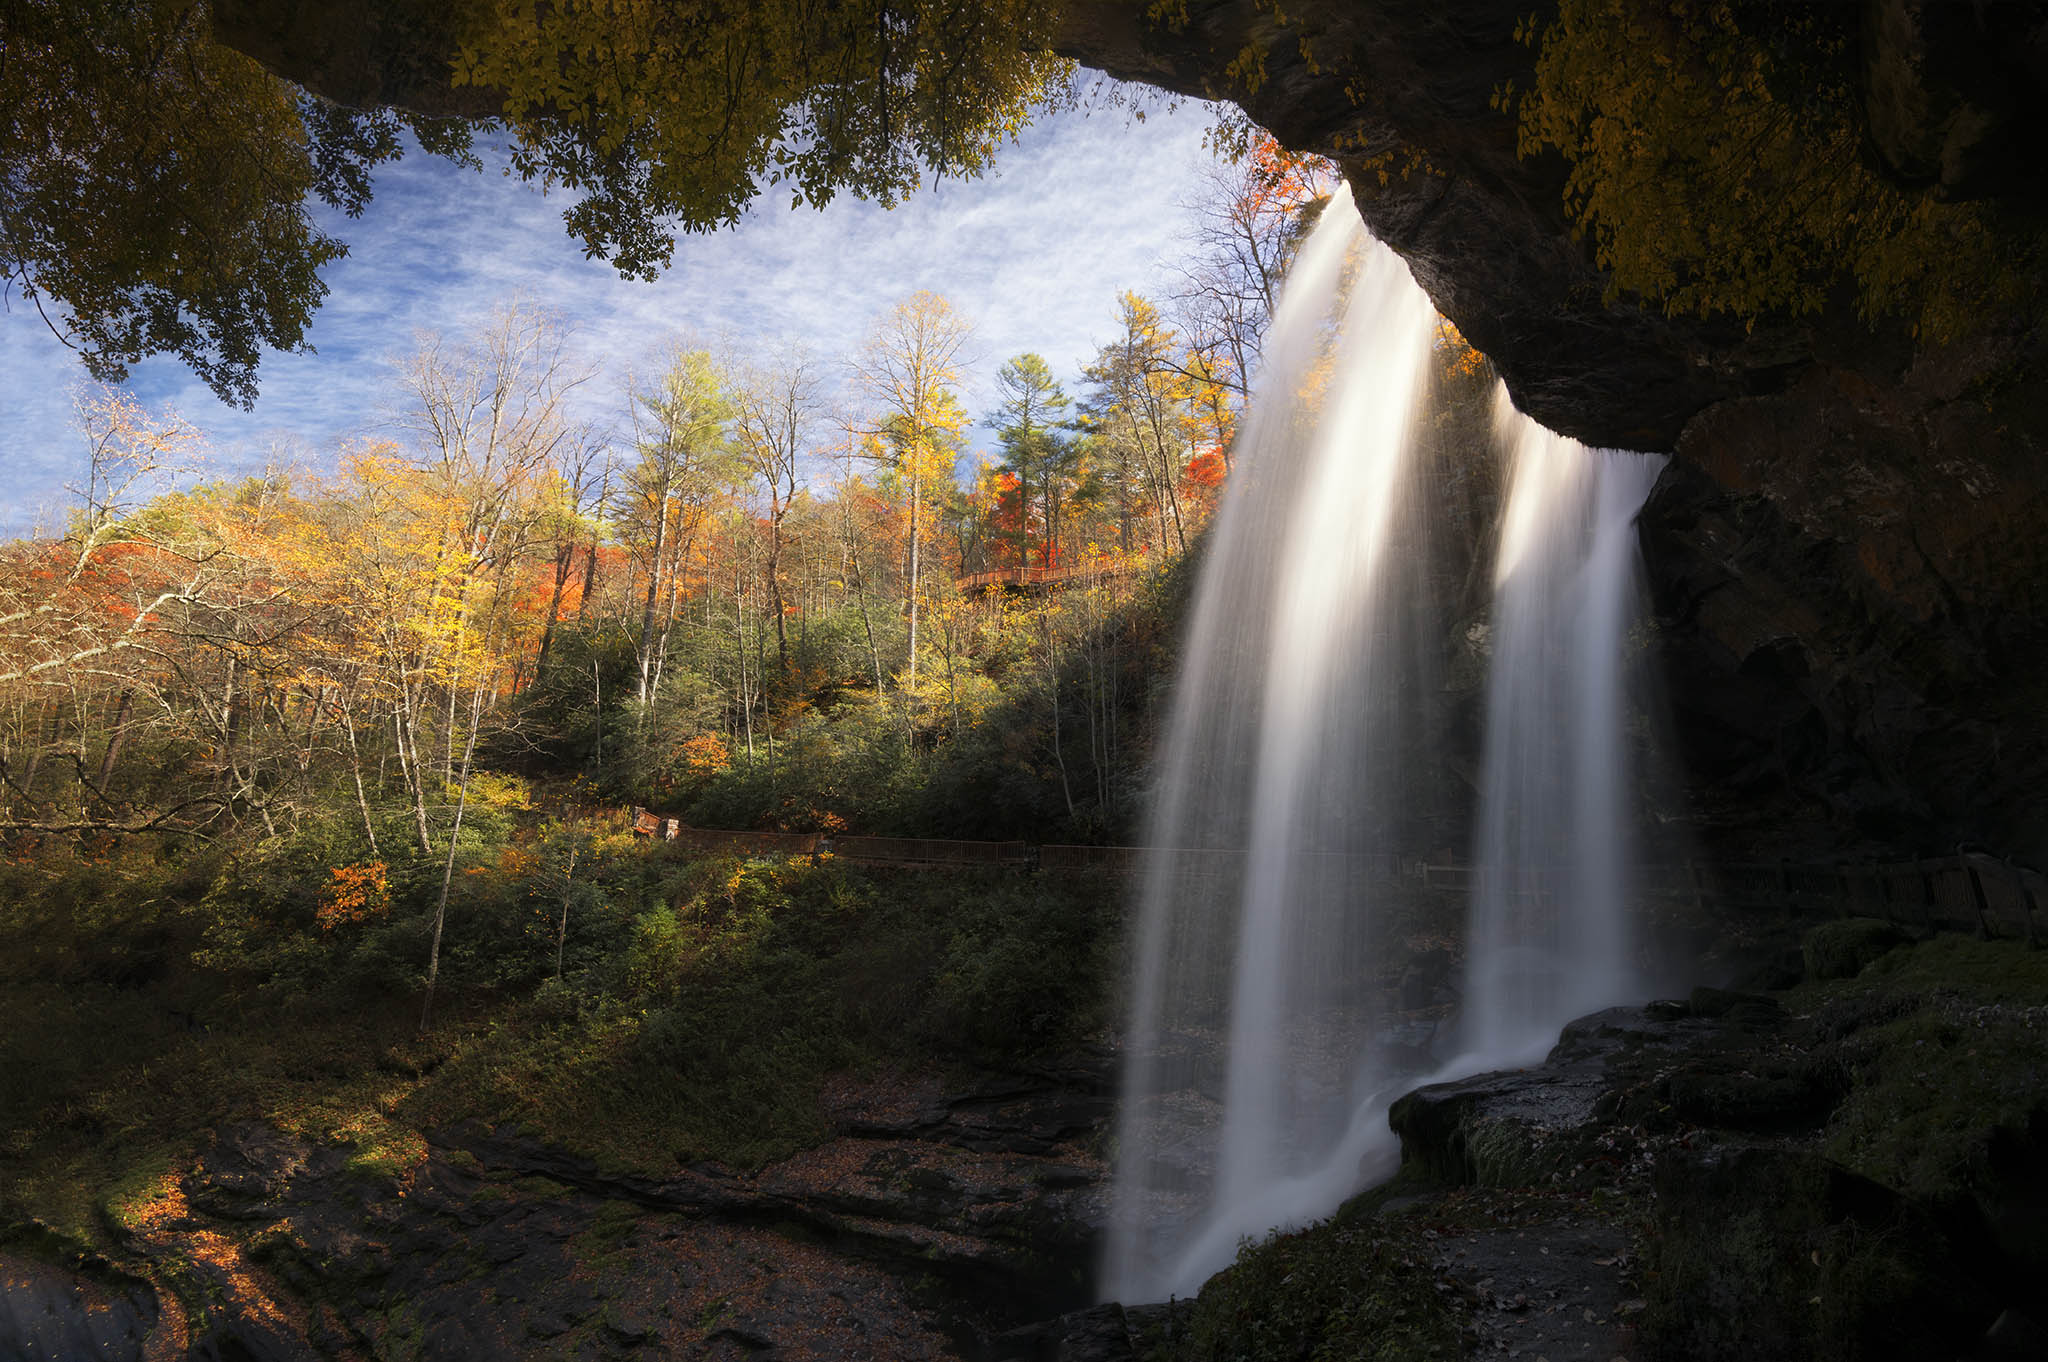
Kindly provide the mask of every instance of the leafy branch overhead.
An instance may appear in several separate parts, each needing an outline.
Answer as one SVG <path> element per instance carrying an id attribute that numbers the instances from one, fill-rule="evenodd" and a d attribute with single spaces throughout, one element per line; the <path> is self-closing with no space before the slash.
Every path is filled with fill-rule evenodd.
<path id="1" fill-rule="evenodd" d="M 327 289 L 319 273 L 348 249 L 314 219 L 314 201 L 356 217 L 369 202 L 374 167 L 398 159 L 408 144 L 474 166 L 469 123 L 384 108 L 374 89 L 360 111 L 309 96 L 214 36 L 261 6 L 191 0 L 23 0 L 0 11 L 0 267 L 99 381 L 118 382 L 145 357 L 176 355 L 225 402 L 251 406 L 264 351 L 304 351 L 307 328 Z M 1025 2 L 717 5 L 640 3 L 472 4 L 449 10 L 395 0 L 375 7 L 379 27 L 431 84 L 484 88 L 462 112 L 501 111 L 515 171 L 575 191 L 565 219 L 589 255 L 611 260 L 627 276 L 652 279 L 668 261 L 677 230 L 708 231 L 733 223 L 764 184 L 788 184 L 798 202 L 823 205 L 842 190 L 893 204 L 927 173 L 975 176 L 1040 103 L 1065 95 L 1069 64 L 1047 54 L 1051 13 Z"/>
<path id="2" fill-rule="evenodd" d="M 317 227 L 309 204 L 316 200 L 354 216 L 368 202 L 370 169 L 400 155 L 402 127 L 433 152 L 466 157 L 467 129 L 409 115 L 356 113 L 321 104 L 277 79 L 248 57 L 214 43 L 205 6 L 164 0 L 25 0 L 0 11 L 0 271 L 101 381 L 121 381 L 132 365 L 155 354 L 175 355 L 224 401 L 248 407 L 256 396 L 256 370 L 264 350 L 304 350 L 304 332 L 326 291 L 318 271 L 347 253 L 344 243 Z"/>
<path id="3" fill-rule="evenodd" d="M 1621 0 L 1570 0 L 1516 32 L 1513 18 L 1480 5 L 1459 20 L 1473 60 L 1493 60 L 1501 104 L 1512 106 L 1529 169 L 1495 166 L 1433 109 L 1471 94 L 1448 76 L 1403 71 L 1401 52 L 1434 39 L 1402 14 L 1333 3 L 1036 3 L 1032 0 L 779 0 L 743 5 L 657 0 L 371 0 L 345 9 L 272 0 L 19 0 L 0 11 L 0 273 L 101 380 L 117 381 L 146 356 L 175 355 L 227 402 L 251 404 L 264 352 L 303 350 L 328 266 L 347 250 L 314 205 L 355 216 L 368 204 L 375 169 L 414 147 L 476 165 L 471 132 L 490 129 L 510 171 L 569 192 L 565 221 L 586 252 L 641 280 L 659 276 L 679 234 L 733 225 L 764 188 L 819 206 L 844 192 L 893 205 L 929 175 L 978 176 L 1036 110 L 1075 99 L 1070 52 L 1126 77 L 1229 96 L 1301 145 L 1342 152 L 1355 180 L 1389 189 L 1421 179 L 1557 206 L 1526 216 L 1518 238 L 1465 237 L 1431 272 L 1453 284 L 1570 219 L 1589 237 L 1609 299 L 1643 298 L 1671 313 L 1756 319 L 1814 313 L 1853 298 L 1866 318 L 1895 317 L 1938 339 L 2040 296 L 2044 238 L 2011 162 L 1994 187 L 1948 173 L 1955 129 L 1880 128 L 1882 108 L 1949 107 L 1909 49 L 1892 76 L 1875 73 L 1852 7 L 1688 0 L 1648 8 Z M 1996 66 L 1975 83 L 2018 88 L 2019 112 L 1958 104 L 1950 121 L 1990 127 L 1978 144 L 2026 144 L 2039 80 L 1987 45 L 2031 22 L 1992 6 L 1959 48 Z M 1489 342 L 1509 371 L 1580 359 L 1507 354 L 1507 326 Z M 1594 273 L 1573 259 L 1552 284 L 1573 297 Z M 1551 307 L 1535 283 L 1487 306 Z M 1224 117 L 1216 143 L 1243 152 L 1249 125 Z M 1592 306 L 1601 323 L 1626 329 L 1634 308 Z M 1563 204 L 1554 197 L 1550 151 L 1567 163 Z M 1374 220 L 1399 237 L 1405 220 L 1393 206 Z M 1345 111 L 1308 118 L 1321 90 Z M 1930 5 L 1915 23 L 1957 26 Z M 276 73 L 317 85 L 327 103 Z M 1471 307 L 1459 321 L 1486 340 Z"/>
<path id="4" fill-rule="evenodd" d="M 503 116 L 517 137 L 512 164 L 524 176 L 562 185 L 584 196 L 564 215 L 590 255 L 610 259 L 625 274 L 651 279 L 669 259 L 674 230 L 709 231 L 735 223 L 762 185 L 787 185 L 795 204 L 825 205 L 843 190 L 889 205 L 915 190 L 924 172 L 974 177 L 1025 124 L 1033 108 L 1065 94 L 1072 67 L 1049 53 L 1056 7 L 1019 0 L 919 0 L 819 6 L 794 0 L 739 6 L 647 0 L 578 0 L 546 6 L 498 0 L 464 43 L 453 70 L 456 84 L 503 91 Z"/>

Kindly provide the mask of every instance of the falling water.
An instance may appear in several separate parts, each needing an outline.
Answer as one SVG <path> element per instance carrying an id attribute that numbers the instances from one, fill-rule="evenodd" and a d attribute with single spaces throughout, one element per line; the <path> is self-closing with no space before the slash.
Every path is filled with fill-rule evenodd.
<path id="1" fill-rule="evenodd" d="M 1503 387 L 1495 395 L 1496 432 L 1511 458 L 1512 482 L 1496 563 L 1485 760 L 1466 971 L 1465 1044 L 1495 1065 L 1539 1059 L 1566 1020 L 1643 994 L 1630 927 L 1633 803 L 1627 727 L 1626 636 L 1638 613 L 1641 573 L 1633 522 L 1664 464 L 1662 457 L 1590 448 L 1544 429 L 1514 410 Z"/>
<path id="2" fill-rule="evenodd" d="M 1635 992 L 1626 922 L 1629 782 L 1623 743 L 1623 641 L 1635 606 L 1633 521 L 1661 462 L 1585 447 L 1545 432 L 1498 399 L 1495 432 L 1513 460 L 1513 488 L 1499 543 L 1480 840 L 1483 869 L 1473 906 L 1465 1010 L 1461 1058 L 1443 1067 L 1389 1016 L 1389 963 L 1401 960 L 1397 858 L 1425 849 L 1424 788 L 1443 761 L 1425 746 L 1445 622 L 1431 601 L 1418 408 L 1438 318 L 1399 260 L 1365 233 L 1343 189 L 1302 247 L 1268 335 L 1265 360 L 1198 584 L 1149 827 L 1104 1292 L 1126 1302 L 1192 1294 L 1244 1238 L 1322 1215 L 1396 1164 L 1386 1104 L 1408 1087 L 1540 1054 L 1565 1019 Z"/>
<path id="3" fill-rule="evenodd" d="M 1390 1135 L 1367 1111 L 1389 1076 L 1376 1058 L 1368 997 L 1375 884 L 1399 843 L 1402 769 L 1419 685 L 1414 579 L 1423 558 L 1410 433 L 1438 319 L 1402 262 L 1365 234 L 1346 190 L 1339 190 L 1301 251 L 1268 335 L 1265 362 L 1196 595 L 1147 844 L 1155 849 L 1146 868 L 1106 1289 L 1127 1301 L 1187 1293 L 1230 1258 L 1240 1237 L 1322 1213 L 1394 1158 Z"/>

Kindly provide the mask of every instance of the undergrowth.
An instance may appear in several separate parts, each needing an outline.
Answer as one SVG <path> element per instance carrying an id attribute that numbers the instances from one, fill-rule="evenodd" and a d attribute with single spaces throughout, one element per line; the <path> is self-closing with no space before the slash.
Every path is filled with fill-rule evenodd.
<path id="1" fill-rule="evenodd" d="M 0 869 L 21 908 L 0 922 L 0 1223 L 38 1219 L 84 1242 L 104 1242 L 132 1204 L 222 1124 L 256 1119 L 315 1141 L 350 1145 L 352 1167 L 369 1178 L 399 1177 L 425 1157 L 427 1131 L 466 1118 L 509 1124 L 610 1167 L 660 1174 L 697 1159 L 753 1167 L 812 1143 L 826 1133 L 818 1092 L 830 1072 L 877 1067 L 1001 1065 L 1077 1041 L 1106 1023 L 1117 892 L 1107 880 L 998 873 L 871 872 L 833 861 L 695 858 L 601 829 L 582 831 L 562 977 L 552 977 L 563 884 L 560 827 L 477 847 L 451 903 L 437 1026 L 419 1034 L 415 943 L 431 902 L 399 872 L 383 914 L 321 927 L 318 894 L 293 887 L 289 868 L 248 861 L 195 871 L 141 847 L 102 861 L 47 855 Z"/>

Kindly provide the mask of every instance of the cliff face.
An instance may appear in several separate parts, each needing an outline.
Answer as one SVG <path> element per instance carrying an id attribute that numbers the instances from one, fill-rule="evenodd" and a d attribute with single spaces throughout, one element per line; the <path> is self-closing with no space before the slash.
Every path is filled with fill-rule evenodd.
<path id="1" fill-rule="evenodd" d="M 1401 253 L 1442 312 L 1495 363 L 1520 406 L 1546 424 L 1595 444 L 1678 454 L 1645 522 L 1678 731 L 1708 851 L 1930 850 L 1966 837 L 2037 856 L 2048 853 L 2048 730 L 2041 677 L 2048 654 L 2048 557 L 2036 528 L 2048 506 L 2043 347 L 2037 318 L 1941 352 L 1862 326 L 1847 302 L 1797 323 L 1701 321 L 1605 298 L 1606 281 L 1563 211 L 1561 160 L 1517 156 L 1514 118 L 1495 107 L 1495 91 L 1528 82 L 1535 54 L 1515 36 L 1529 6 L 1501 0 L 1293 0 L 1282 19 L 1263 0 L 1185 0 L 1167 22 L 1128 0 L 1076 0 L 1066 6 L 1059 47 L 1087 65 L 1183 93 L 1234 99 L 1289 146 L 1333 155 L 1344 167 L 1372 230 Z M 1862 155 L 1894 184 L 1936 196 L 1994 201 L 2010 214 L 2037 219 L 2048 173 L 2048 4 L 1948 7 L 1903 0 L 1866 0 L 1854 51 L 1866 127 Z M 326 6 L 283 0 L 218 0 L 220 37 L 293 79 L 351 102 L 394 102 L 429 112 L 474 112 L 422 54 L 439 30 L 414 0 L 382 0 L 361 23 L 335 24 Z M 1231 72 L 1250 52 L 1263 73 L 1252 91 Z"/>
<path id="2" fill-rule="evenodd" d="M 1944 847 L 1965 839 L 2038 858 L 2048 841 L 2048 539 L 2040 530 L 2048 510 L 2048 398 L 2039 357 L 2000 339 L 1920 357 L 1895 376 L 1813 364 L 1780 394 L 1713 405 L 1686 425 L 1673 466 L 1644 516 L 1644 534 L 1685 767 L 1709 831 L 1768 854 Z"/>
<path id="3" fill-rule="evenodd" d="M 1605 447 L 1666 450 L 1695 411 L 1729 397 L 1772 390 L 1811 348 L 1805 336 L 1671 320 L 1635 305 L 1603 303 L 1604 281 L 1563 213 L 1561 161 L 1517 157 L 1515 119 L 1493 106 L 1497 89 L 1528 82 L 1533 54 L 1514 34 L 1528 7 L 1492 0 L 1456 5 L 1395 0 L 1369 5 L 1324 2 L 1286 6 L 1286 27 L 1254 1 L 1186 5 L 1188 20 L 1176 30 L 1117 30 L 1092 16 L 1131 7 L 1110 4 L 1073 6 L 1067 52 L 1122 77 L 1238 102 L 1286 145 L 1328 154 L 1344 166 L 1363 214 L 1376 236 L 1400 252 L 1443 313 L 1496 364 L 1520 407 L 1553 428 Z M 1261 52 L 1265 79 L 1248 95 L 1222 74 L 1248 48 Z"/>

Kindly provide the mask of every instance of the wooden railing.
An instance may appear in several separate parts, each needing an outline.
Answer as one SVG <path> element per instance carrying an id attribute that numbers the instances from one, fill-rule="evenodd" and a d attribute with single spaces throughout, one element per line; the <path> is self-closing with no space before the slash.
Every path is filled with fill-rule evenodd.
<path id="1" fill-rule="evenodd" d="M 1242 875 L 1248 853 L 1237 849 L 1186 848 L 1156 853 L 1144 847 L 932 839 L 875 836 L 748 832 L 693 828 L 672 817 L 637 807 L 632 810 L 631 825 L 633 832 L 711 854 L 794 855 L 828 854 L 866 865 L 917 867 L 1003 867 L 1036 870 L 1094 870 L 1135 874 L 1157 853 L 1174 872 L 1196 876 Z M 1294 856 L 1294 864 L 1312 874 L 1348 875 L 1355 878 L 1388 879 L 1418 872 L 1413 862 L 1406 868 L 1393 856 L 1369 854 L 1307 853 Z"/>
<path id="2" fill-rule="evenodd" d="M 955 579 L 956 588 L 964 595 L 997 587 L 1012 587 L 1022 590 L 1059 586 L 1078 580 L 1090 580 L 1123 575 L 1133 570 L 1131 563 L 1118 559 L 1102 558 L 1071 566 L 1001 568 L 962 576 Z"/>
<path id="3" fill-rule="evenodd" d="M 1699 909 L 1881 918 L 1913 931 L 1958 930 L 2048 945 L 2048 878 L 2035 868 L 1966 848 L 1952 856 L 1885 863 L 1695 862 L 1641 866 L 1632 873 L 1635 893 L 1689 903 Z M 1002 868 L 1045 871 L 1095 871 L 1128 874 L 1152 864 L 1189 877 L 1242 876 L 1249 853 L 1234 849 L 1133 847 L 716 830 L 687 827 L 680 820 L 636 807 L 632 812 L 632 830 L 698 852 L 755 856 L 831 855 L 864 865 L 909 868 Z M 1298 853 L 1290 861 L 1294 872 L 1307 879 L 1396 882 L 1445 893 L 1470 894 L 1480 886 L 1480 872 L 1470 865 L 1407 861 L 1385 854 Z M 1570 892 L 1568 873 L 1561 868 L 1522 871 L 1506 889 L 1516 898 L 1551 898 Z"/>
<path id="4" fill-rule="evenodd" d="M 992 842 L 864 836 L 842 836 L 831 839 L 830 854 L 860 863 L 932 867 L 945 866 L 995 866 L 1028 867 L 1033 863 L 1033 848 L 1022 842 Z"/>
<path id="5" fill-rule="evenodd" d="M 1915 931 L 1960 930 L 2039 943 L 2048 942 L 2048 878 L 2036 869 L 1967 848 L 1951 856 L 1908 860 L 1822 863 L 1768 862 L 1695 862 L 1642 866 L 1633 873 L 1635 892 L 1691 902 L 1696 908 L 1878 918 Z M 1420 878 L 1429 888 L 1470 893 L 1479 887 L 1479 872 L 1469 865 L 1420 865 Z M 1564 870 L 1539 870 L 1518 874 L 1506 891 L 1516 897 L 1551 897 L 1570 890 Z"/>

